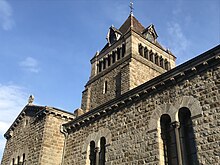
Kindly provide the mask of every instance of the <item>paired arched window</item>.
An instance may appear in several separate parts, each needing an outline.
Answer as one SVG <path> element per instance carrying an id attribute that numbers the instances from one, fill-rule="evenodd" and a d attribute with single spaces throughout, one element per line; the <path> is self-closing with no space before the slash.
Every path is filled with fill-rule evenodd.
<path id="1" fill-rule="evenodd" d="M 95 142 L 93 141 L 90 142 L 90 152 L 89 150 L 90 154 L 89 155 L 90 165 L 105 165 L 105 161 L 106 149 L 106 141 L 105 137 L 101 137 L 100 141 L 99 146 L 96 146 Z"/>
<path id="2" fill-rule="evenodd" d="M 198 165 L 198 161 L 196 152 L 196 148 L 194 132 L 192 124 L 191 115 L 190 110 L 187 108 L 181 108 L 178 114 L 179 122 L 171 123 L 171 119 L 169 115 L 167 114 L 162 115 L 160 119 L 161 133 L 161 137 L 163 142 L 164 160 L 164 164 L 167 165 L 177 165 L 175 164 L 184 165 Z"/>

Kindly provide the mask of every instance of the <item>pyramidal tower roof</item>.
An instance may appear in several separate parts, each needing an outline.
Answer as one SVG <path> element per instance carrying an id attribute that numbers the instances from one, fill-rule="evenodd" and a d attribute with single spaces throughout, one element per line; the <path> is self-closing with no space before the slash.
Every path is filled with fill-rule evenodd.
<path id="1" fill-rule="evenodd" d="M 133 30 L 135 30 L 137 32 L 142 33 L 145 29 L 143 25 L 132 15 L 134 14 L 130 14 L 129 16 L 119 29 L 119 31 L 123 34 L 124 34 L 129 30 L 131 29 L 129 28 L 133 28 Z"/>

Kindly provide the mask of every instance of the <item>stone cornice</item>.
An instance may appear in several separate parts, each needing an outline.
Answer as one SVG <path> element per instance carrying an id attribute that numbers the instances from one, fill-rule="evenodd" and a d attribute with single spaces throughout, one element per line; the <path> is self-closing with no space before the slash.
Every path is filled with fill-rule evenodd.
<path id="1" fill-rule="evenodd" d="M 220 65 L 220 44 L 212 49 L 186 62 L 174 68 L 139 86 L 125 93 L 118 98 L 113 99 L 86 113 L 63 125 L 67 131 L 72 131 L 76 130 L 82 126 L 86 125 L 101 117 L 112 113 L 116 111 L 120 111 L 122 107 L 126 106 L 128 104 L 138 100 L 142 97 L 151 95 L 151 94 L 159 91 L 172 85 L 172 86 L 182 81 L 187 80 L 191 77 L 210 68 L 214 66 Z"/>
<path id="2" fill-rule="evenodd" d="M 69 112 L 67 112 L 63 110 L 58 109 L 53 107 L 47 107 L 46 105 L 45 109 L 42 110 L 37 113 L 36 113 L 35 117 L 37 118 L 41 116 L 48 115 L 54 115 L 55 117 L 59 117 L 65 120 L 71 120 L 75 119 L 75 115 Z"/>

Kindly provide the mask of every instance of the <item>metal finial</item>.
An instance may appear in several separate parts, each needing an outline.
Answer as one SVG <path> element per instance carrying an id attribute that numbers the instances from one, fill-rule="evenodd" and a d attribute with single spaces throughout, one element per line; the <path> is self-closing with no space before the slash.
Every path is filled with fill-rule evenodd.
<path id="1" fill-rule="evenodd" d="M 133 15 L 133 8 L 134 10 L 133 6 L 133 2 L 130 0 L 130 6 L 129 4 L 130 10 L 130 14 Z"/>
<path id="2" fill-rule="evenodd" d="M 32 95 L 30 95 L 28 101 L 28 105 L 32 105 L 32 104 L 34 101 L 34 96 Z"/>

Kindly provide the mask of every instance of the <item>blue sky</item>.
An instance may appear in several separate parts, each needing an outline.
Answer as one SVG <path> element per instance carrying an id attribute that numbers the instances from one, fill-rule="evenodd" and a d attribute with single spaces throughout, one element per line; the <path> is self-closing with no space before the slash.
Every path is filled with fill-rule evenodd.
<path id="1" fill-rule="evenodd" d="M 96 52 L 101 49 L 105 45 L 108 28 L 113 25 L 118 29 L 129 15 L 129 0 L 22 0 L 0 0 L 0 108 L 0 160 L 3 152 L 5 142 L 3 135 L 7 129 L 22 109 L 26 104 L 30 94 L 35 95 L 35 104 L 57 107 L 72 112 L 81 105 L 81 93 L 89 77 L 90 71 L 90 60 Z M 170 49 L 177 56 L 177 64 L 182 63 L 191 58 L 219 44 L 220 42 L 220 0 L 136 0 L 134 3 L 134 15 L 145 27 L 153 23 L 159 36 L 158 41 L 165 47 Z"/>

